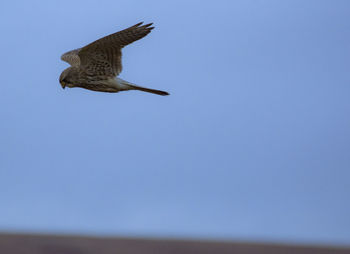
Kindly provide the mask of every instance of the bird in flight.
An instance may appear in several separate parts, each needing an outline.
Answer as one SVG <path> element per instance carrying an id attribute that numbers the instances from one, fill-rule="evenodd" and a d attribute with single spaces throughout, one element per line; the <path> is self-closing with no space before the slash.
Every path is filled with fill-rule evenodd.
<path id="1" fill-rule="evenodd" d="M 107 36 L 93 42 L 84 47 L 67 52 L 61 56 L 61 60 L 68 62 L 71 66 L 62 72 L 59 79 L 62 88 L 69 87 L 79 87 L 95 91 L 115 93 L 122 91 L 133 90 L 139 90 L 145 92 L 156 94 L 164 96 L 170 94 L 164 91 L 142 87 L 126 81 L 118 77 L 118 76 L 122 70 L 122 65 L 121 60 L 122 56 L 121 49 L 127 45 L 144 37 L 151 32 L 154 27 L 152 27 L 152 23 L 144 25 L 142 22 L 123 30 Z"/>

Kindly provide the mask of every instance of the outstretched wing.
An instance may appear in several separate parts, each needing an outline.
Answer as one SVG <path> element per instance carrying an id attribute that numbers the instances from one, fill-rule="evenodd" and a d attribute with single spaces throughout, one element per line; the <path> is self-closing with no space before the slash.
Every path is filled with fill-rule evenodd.
<path id="1" fill-rule="evenodd" d="M 106 76 L 115 76 L 119 74 L 122 69 L 121 58 L 121 49 L 125 46 L 133 42 L 142 38 L 148 34 L 155 27 L 151 27 L 152 23 L 144 25 L 141 25 L 144 23 L 142 22 L 123 30 L 113 34 L 109 35 L 98 40 L 82 48 L 78 51 L 78 55 L 80 59 L 81 67 L 87 73 L 91 75 Z"/>
<path id="2" fill-rule="evenodd" d="M 61 60 L 62 60 L 68 63 L 72 66 L 77 67 L 80 65 L 80 58 L 78 54 L 80 50 L 81 49 L 76 49 L 65 53 L 61 56 Z"/>

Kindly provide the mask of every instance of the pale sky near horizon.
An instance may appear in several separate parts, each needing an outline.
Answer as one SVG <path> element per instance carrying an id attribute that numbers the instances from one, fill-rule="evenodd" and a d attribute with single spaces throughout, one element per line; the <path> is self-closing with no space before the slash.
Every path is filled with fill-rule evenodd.
<path id="1" fill-rule="evenodd" d="M 0 231 L 20 231 L 74 233 L 102 235 L 180 237 L 350 245 L 350 75 L 350 1 L 312 0 L 168 1 L 151 0 L 147 1 L 82 1 L 13 1 L 0 2 L 0 18 L 2 58 L 0 65 L 2 77 L 0 99 Z M 101 37 L 140 22 L 153 22 L 156 28 L 148 36 L 124 49 L 122 79 L 144 86 L 169 91 L 171 96 L 165 97 L 133 91 L 116 94 L 97 93 L 77 88 L 63 90 L 58 82 L 59 74 L 69 65 L 59 60 L 62 53 L 85 45 Z"/>

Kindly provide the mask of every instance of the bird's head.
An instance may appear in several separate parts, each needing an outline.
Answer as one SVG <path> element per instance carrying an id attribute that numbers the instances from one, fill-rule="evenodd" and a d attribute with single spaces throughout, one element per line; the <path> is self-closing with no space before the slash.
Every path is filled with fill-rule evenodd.
<path id="1" fill-rule="evenodd" d="M 77 72 L 75 68 L 73 67 L 69 67 L 62 72 L 60 76 L 59 81 L 63 89 L 67 86 L 70 87 L 72 87 L 74 82 L 74 77 Z"/>

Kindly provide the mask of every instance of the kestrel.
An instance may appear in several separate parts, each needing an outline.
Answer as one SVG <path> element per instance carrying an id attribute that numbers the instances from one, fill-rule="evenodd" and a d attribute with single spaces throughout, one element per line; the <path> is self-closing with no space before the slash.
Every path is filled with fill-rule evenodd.
<path id="1" fill-rule="evenodd" d="M 117 77 L 122 70 L 121 56 L 122 57 L 121 49 L 125 46 L 144 37 L 151 32 L 154 27 L 152 27 L 152 23 L 144 25 L 142 22 L 128 28 L 113 34 L 109 35 L 91 43 L 84 47 L 67 52 L 61 56 L 61 60 L 68 62 L 71 66 L 62 72 L 59 79 L 62 88 L 69 87 L 79 87 L 95 91 L 115 93 L 122 91 L 133 90 L 138 90 L 160 95 L 169 95 L 167 92 L 138 86 Z"/>

